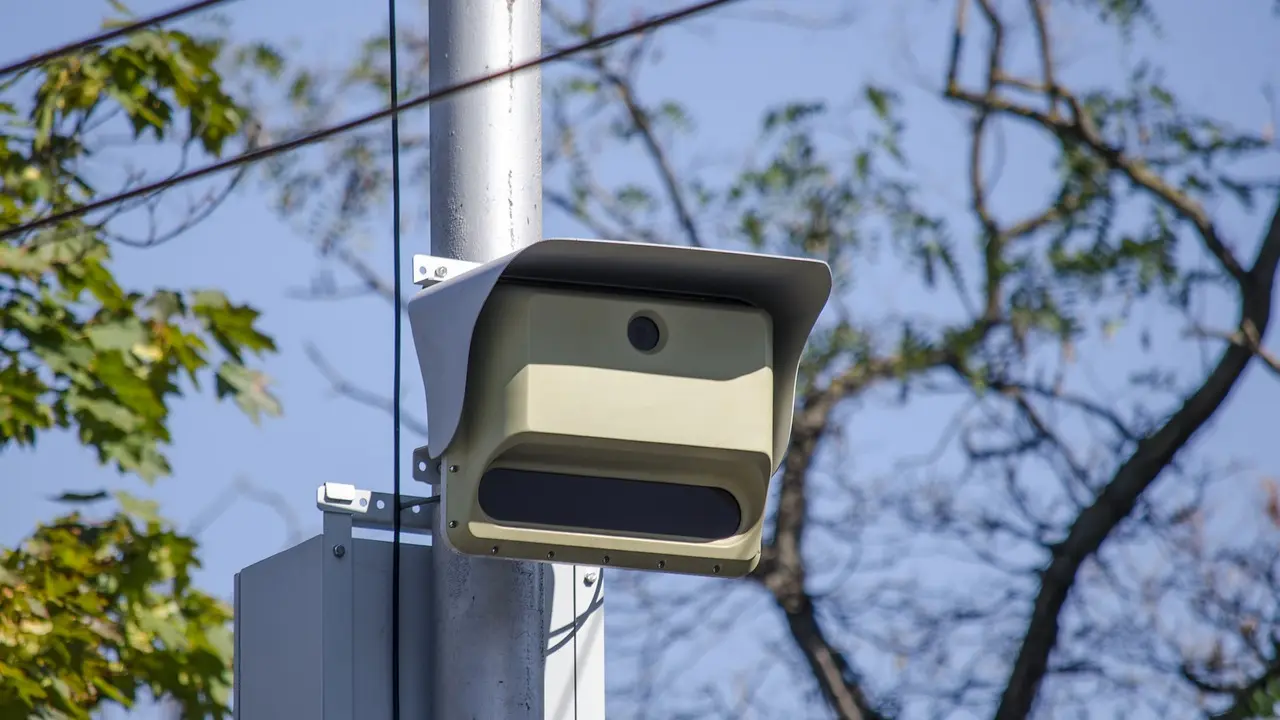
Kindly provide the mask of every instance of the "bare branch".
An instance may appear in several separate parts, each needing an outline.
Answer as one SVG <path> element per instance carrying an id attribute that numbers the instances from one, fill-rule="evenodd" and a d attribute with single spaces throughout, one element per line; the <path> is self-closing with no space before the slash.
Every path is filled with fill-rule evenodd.
<path id="1" fill-rule="evenodd" d="M 193 537 L 198 537 L 226 513 L 238 501 L 243 499 L 266 506 L 278 515 L 285 526 L 286 534 L 285 547 L 290 546 L 302 541 L 301 525 L 289 502 L 280 493 L 261 487 L 242 477 L 238 477 L 222 493 L 205 507 L 189 525 L 187 534 Z"/>
<path id="2" fill-rule="evenodd" d="M 806 568 L 802 551 L 802 542 L 808 516 L 807 484 L 810 467 L 823 435 L 833 427 L 832 416 L 839 403 L 862 392 L 875 383 L 909 372 L 943 366 L 956 360 L 939 351 L 911 359 L 895 357 L 875 359 L 857 364 L 823 388 L 810 390 L 802 400 L 793 420 L 793 429 L 781 478 L 778 507 L 775 514 L 773 539 L 763 550 L 760 563 L 752 576 L 768 589 L 786 616 L 791 633 L 809 665 L 826 701 L 842 720 L 866 720 L 883 717 L 872 706 L 848 660 L 826 637 L 817 618 L 813 598 L 806 589 Z"/>
<path id="3" fill-rule="evenodd" d="M 1029 715 L 1058 639 L 1060 615 L 1084 561 L 1095 554 L 1112 531 L 1130 515 L 1141 496 L 1226 399 L 1256 353 L 1247 348 L 1232 344 L 1225 350 L 1206 380 L 1159 429 L 1144 438 L 1092 504 L 1079 514 L 1065 540 L 1053 548 L 1051 562 L 1043 573 L 1029 624 L 995 716 L 997 720 L 1021 720 Z M 1273 312 L 1271 300 L 1280 253 L 1280 197 L 1252 269 L 1244 277 L 1240 327 L 1253 326 L 1260 338 L 1265 332 Z"/>
<path id="4" fill-rule="evenodd" d="M 1228 332 L 1197 327 L 1190 328 L 1185 334 L 1191 337 L 1217 339 L 1248 350 L 1253 353 L 1273 372 L 1280 376 L 1280 357 L 1263 348 L 1257 328 L 1250 323 L 1233 332 Z"/>
<path id="5" fill-rule="evenodd" d="M 370 295 L 379 294 L 377 290 L 371 288 L 367 285 L 361 285 L 343 288 L 313 284 L 311 288 L 293 288 L 286 290 L 286 296 L 299 300 L 316 300 L 339 301 L 365 297 Z"/>
<path id="6" fill-rule="evenodd" d="M 969 0 L 957 0 L 955 18 L 952 39 L 952 45 L 949 54 L 947 76 L 947 88 L 950 89 L 958 86 L 958 79 L 959 67 L 964 44 L 964 40 L 967 24 L 967 10 Z"/>
<path id="7" fill-rule="evenodd" d="M 1232 252 L 1222 240 L 1210 216 L 1201 204 L 1167 182 L 1144 162 L 1107 143 L 1093 122 L 1088 112 L 1073 95 L 1063 92 L 1062 96 L 1072 109 L 1072 116 L 1068 119 L 1053 116 L 993 94 L 979 94 L 954 86 L 947 90 L 947 97 L 984 110 L 1017 117 L 1031 121 L 1064 140 L 1083 144 L 1112 169 L 1120 172 L 1135 185 L 1142 188 L 1167 205 L 1180 217 L 1195 227 L 1205 246 L 1228 274 L 1242 285 L 1247 281 L 1246 272 Z M 1008 79 L 1002 76 L 1001 81 L 1008 84 Z"/>
<path id="8" fill-rule="evenodd" d="M 657 139 L 648 113 L 637 100 L 634 89 L 628 80 L 607 67 L 602 56 L 596 56 L 596 68 L 608 84 L 614 88 L 658 174 L 667 197 L 673 208 L 688 244 L 697 247 L 705 245 L 688 206 L 682 184 L 677 178 L 667 153 Z"/>
<path id="9" fill-rule="evenodd" d="M 1046 0 L 1028 0 L 1036 34 L 1041 57 L 1042 73 L 1044 88 L 1049 97 L 1049 109 L 1051 117 L 1057 117 L 1060 91 L 1055 79 L 1055 69 L 1047 17 L 1049 4 Z"/>
<path id="10" fill-rule="evenodd" d="M 176 238 L 203 221 L 216 212 L 237 188 L 247 173 L 248 168 L 242 168 L 219 190 L 206 193 L 200 200 L 188 203 L 184 218 L 173 226 L 161 232 L 156 229 L 155 216 L 159 202 L 163 196 L 158 194 L 147 199 L 147 205 L 149 220 L 149 231 L 143 238 L 132 238 L 108 230 L 107 236 L 111 241 L 138 248 L 147 248 L 162 245 Z"/>
<path id="11" fill-rule="evenodd" d="M 1202 692 L 1210 694 L 1225 694 L 1231 698 L 1231 703 L 1226 709 L 1211 716 L 1211 720 L 1250 720 L 1256 716 L 1253 708 L 1255 697 L 1273 683 L 1280 679 L 1280 642 L 1272 642 L 1272 657 L 1260 674 L 1251 681 L 1238 687 L 1224 687 L 1199 677 L 1190 666 L 1184 666 L 1181 670 L 1183 678 Z"/>
<path id="12" fill-rule="evenodd" d="M 391 412 L 392 404 L 390 399 L 349 382 L 328 363 L 318 349 L 313 345 L 308 343 L 304 348 L 309 359 L 329 382 L 333 391 L 362 405 L 387 412 Z M 424 438 L 427 436 L 427 429 L 425 424 L 415 419 L 401 415 L 401 425 L 412 432 Z"/>
<path id="13" fill-rule="evenodd" d="M 857 18 L 856 11 L 850 6 L 830 14 L 820 15 L 808 15 L 778 10 L 732 11 L 723 13 L 723 19 L 765 23 L 808 30 L 830 31 L 834 29 L 842 29 L 852 24 Z"/>

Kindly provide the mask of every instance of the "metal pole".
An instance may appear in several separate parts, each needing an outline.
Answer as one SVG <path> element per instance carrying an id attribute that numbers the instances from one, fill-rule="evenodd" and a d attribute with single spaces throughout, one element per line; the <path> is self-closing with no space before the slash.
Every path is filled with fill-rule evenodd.
<path id="1" fill-rule="evenodd" d="M 542 239 L 541 74 L 536 68 L 473 89 L 430 106 L 430 207 L 432 255 L 482 263 Z M 544 648 L 550 620 L 552 573 L 550 566 L 461 556 L 451 551 L 441 536 L 433 542 L 432 610 L 434 622 L 433 700 L 436 719 L 489 718 L 542 720 L 544 712 Z M 541 53 L 541 0 L 429 0 L 430 88 L 435 90 L 535 57 Z"/>

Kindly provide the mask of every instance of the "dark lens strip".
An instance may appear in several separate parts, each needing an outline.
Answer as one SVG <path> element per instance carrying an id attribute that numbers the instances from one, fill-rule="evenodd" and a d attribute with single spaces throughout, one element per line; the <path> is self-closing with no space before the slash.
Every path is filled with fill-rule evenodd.
<path id="1" fill-rule="evenodd" d="M 732 494 L 720 488 L 679 484 L 506 469 L 493 469 L 484 474 L 479 484 L 478 497 L 481 509 L 498 524 L 528 524 L 572 531 L 648 534 L 704 540 L 725 539 L 737 533 L 741 520 L 741 509 Z"/>

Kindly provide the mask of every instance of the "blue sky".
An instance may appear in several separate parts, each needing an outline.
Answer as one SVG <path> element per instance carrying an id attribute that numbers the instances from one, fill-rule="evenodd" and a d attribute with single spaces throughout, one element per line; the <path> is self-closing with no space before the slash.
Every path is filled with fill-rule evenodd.
<path id="1" fill-rule="evenodd" d="M 294 226 L 280 220 L 256 191 L 235 196 L 214 218 L 172 244 L 145 251 L 119 249 L 115 268 L 123 280 L 142 286 L 216 286 L 264 311 L 264 324 L 283 350 L 265 365 L 285 406 L 285 417 L 253 427 L 234 407 L 196 396 L 175 405 L 172 424 L 174 476 L 152 487 L 105 471 L 69 436 L 46 437 L 34 451 L 7 450 L 0 458 L 0 479 L 8 496 L 0 508 L 0 544 L 14 543 L 37 521 L 60 511 L 45 498 L 65 490 L 119 486 L 160 501 L 166 515 L 183 525 L 195 522 L 240 480 L 284 498 L 303 538 L 318 531 L 320 516 L 313 504 L 315 486 L 329 480 L 389 490 L 390 419 L 335 395 L 301 350 L 313 342 L 344 375 L 383 393 L 390 389 L 391 323 L 387 305 L 376 299 L 318 303 L 287 296 L 323 266 Z M 951 6 L 941 3 L 841 3 L 828 0 L 757 0 L 664 36 L 662 61 L 646 72 L 641 88 L 652 101 L 665 96 L 686 104 L 696 123 L 695 135 L 676 144 L 677 164 L 738 163 L 750 148 L 764 108 L 789 99 L 847 100 L 859 83 L 872 79 L 902 88 L 907 102 L 907 149 L 935 202 L 964 226 L 962 115 L 937 103 L 926 104 L 926 91 L 939 83 Z M 1186 102 L 1242 126 L 1261 129 L 1269 114 L 1260 89 L 1267 81 L 1280 85 L 1280 28 L 1266 2 L 1164 2 L 1164 39 L 1143 41 L 1136 50 L 1160 63 Z M 289 44 L 305 60 L 340 67 L 355 51 L 356 43 L 386 22 L 383 3 L 328 0 L 242 0 L 224 9 L 237 36 Z M 277 510 L 242 499 L 202 532 L 205 587 L 229 598 L 234 571 L 284 547 L 289 534 Z M 1201 443 L 1217 456 L 1247 461 L 1260 474 L 1280 472 L 1280 449 L 1264 441 L 1263 428 L 1280 404 L 1280 382 L 1255 368 Z M 894 410 L 871 403 L 848 421 L 848 449 L 858 454 L 858 475 L 884 474 L 899 458 L 928 450 L 942 421 L 929 409 Z M 0 30 L 0 57 L 18 57 L 96 30 L 106 6 L 97 0 L 45 0 L 11 7 Z M 1031 138 L 1011 131 L 997 209 L 1015 213 L 1044 193 L 1045 174 L 1031 161 L 1041 159 Z M 1105 82 L 1127 58 L 1114 43 L 1070 26 L 1062 41 L 1069 82 Z M 860 271 L 848 297 L 853 306 L 883 313 L 931 310 L 928 299 L 894 274 Z M 742 666 L 743 649 L 783 638 L 767 614 L 758 623 L 734 626 L 747 637 L 712 649 L 698 672 L 727 674 Z M 1118 387 L 1127 367 L 1140 361 L 1134 336 L 1123 333 L 1096 356 L 1081 351 L 1102 387 Z M 755 14 L 787 7 L 800 14 L 823 16 L 846 4 L 857 12 L 854 26 L 826 30 L 764 23 Z M 408 334 L 404 348 L 406 413 L 422 417 L 422 395 Z M 1261 219 L 1228 214 L 1223 225 L 1246 255 L 1258 234 Z M 630 154 L 602 153 L 598 170 L 611 181 L 644 172 Z M 581 236 L 582 230 L 550 210 L 543 225 L 547 236 Z M 428 251 L 425 226 L 409 223 L 404 253 Z M 633 6 L 652 13 L 678 5 L 668 1 L 607 5 L 622 20 Z M 406 191 L 407 215 L 426 207 L 425 187 Z M 368 256 L 378 267 L 389 268 L 388 245 L 378 239 Z M 169 6 L 164 0 L 138 0 L 131 8 L 143 15 Z M 405 22 L 426 15 L 406 0 L 401 11 Z M 1010 49 L 1024 64 L 1032 48 L 1025 40 Z M 1187 371 L 1200 362 L 1190 357 L 1168 359 Z M 401 463 L 408 491 L 413 492 L 407 451 Z M 624 658 L 609 656 L 617 672 L 633 672 Z M 1169 334 L 1179 329 L 1157 316 L 1150 321 Z M 377 238 L 387 237 L 385 221 L 368 228 Z M 349 107 L 351 115 L 368 108 L 367 103 Z"/>

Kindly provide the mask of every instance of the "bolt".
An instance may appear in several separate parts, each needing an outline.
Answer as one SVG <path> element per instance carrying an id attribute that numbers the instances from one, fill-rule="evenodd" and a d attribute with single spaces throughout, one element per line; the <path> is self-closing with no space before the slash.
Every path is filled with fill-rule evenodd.
<path id="1" fill-rule="evenodd" d="M 584 576 L 583 581 L 585 586 L 590 587 L 594 585 L 597 579 L 597 573 L 588 573 Z"/>
<path id="2" fill-rule="evenodd" d="M 456 528 L 458 524 L 456 520 L 452 520 L 448 522 L 448 527 L 451 528 Z"/>
<path id="3" fill-rule="evenodd" d="M 340 558 L 344 556 L 346 551 L 344 546 L 342 544 L 338 544 L 333 547 L 333 553 L 335 557 Z"/>
<path id="4" fill-rule="evenodd" d="M 367 506 L 368 502 L 366 498 L 360 498 L 359 503 L 360 506 L 363 507 Z"/>
<path id="5" fill-rule="evenodd" d="M 446 267 L 440 266 L 435 269 L 434 274 L 436 278 L 444 278 L 447 274 L 448 271 Z"/>
<path id="6" fill-rule="evenodd" d="M 457 465 L 449 465 L 448 469 L 450 473 L 457 473 L 459 470 L 459 466 Z"/>

